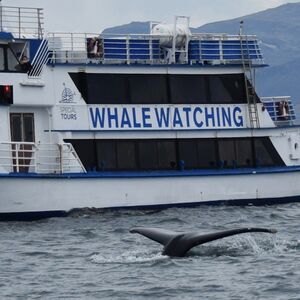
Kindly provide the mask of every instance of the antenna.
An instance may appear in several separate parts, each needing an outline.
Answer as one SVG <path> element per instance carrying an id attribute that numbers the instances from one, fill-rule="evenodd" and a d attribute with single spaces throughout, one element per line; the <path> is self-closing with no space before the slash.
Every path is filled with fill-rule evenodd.
<path id="1" fill-rule="evenodd" d="M 239 34 L 240 36 L 243 35 L 243 29 L 244 21 L 242 20 L 240 21 Z"/>

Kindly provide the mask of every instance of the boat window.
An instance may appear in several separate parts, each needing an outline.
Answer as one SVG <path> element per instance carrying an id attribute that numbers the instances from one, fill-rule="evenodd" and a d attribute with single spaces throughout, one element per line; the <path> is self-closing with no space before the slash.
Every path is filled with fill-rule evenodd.
<path id="1" fill-rule="evenodd" d="M 244 75 L 242 74 L 225 74 L 227 75 L 222 75 L 219 77 L 223 87 L 227 92 L 230 96 L 230 103 L 236 103 L 247 102 L 245 86 L 245 82 Z M 222 98 L 220 98 L 220 103 L 223 103 Z M 212 96 L 212 103 L 214 101 Z"/>
<path id="2" fill-rule="evenodd" d="M 204 75 L 199 75 L 195 74 L 189 75 L 143 74 L 99 74 L 77 73 L 71 73 L 70 76 L 87 103 L 90 104 L 164 104 L 168 103 L 179 104 L 214 104 L 247 103 L 244 78 L 242 74 Z"/>
<path id="3" fill-rule="evenodd" d="M 205 76 L 197 75 L 169 75 L 169 82 L 170 88 L 171 102 L 175 104 L 197 104 L 208 103 L 207 83 L 207 79 Z"/>
<path id="4" fill-rule="evenodd" d="M 259 167 L 264 167 L 268 166 L 281 165 L 283 164 L 282 160 L 274 147 L 271 142 L 269 138 L 257 138 L 254 143 L 256 164 Z"/>
<path id="5" fill-rule="evenodd" d="M 213 103 L 230 103 L 232 102 L 232 98 L 230 94 L 225 87 L 222 81 L 220 76 L 209 76 L 209 82 L 210 98 L 210 102 Z"/>
<path id="6" fill-rule="evenodd" d="M 219 159 L 219 163 L 221 167 L 227 168 L 231 168 L 236 166 L 236 157 L 234 140 L 230 139 L 225 139 L 223 140 L 218 140 Z"/>
<path id="7" fill-rule="evenodd" d="M 10 48 L 7 48 L 7 66 L 9 71 L 16 71 L 19 66 L 19 63 L 17 59 L 14 54 Z"/>
<path id="8" fill-rule="evenodd" d="M 66 142 L 72 143 L 73 146 L 79 157 L 80 157 L 81 161 L 87 170 L 92 171 L 96 169 L 96 161 L 95 144 L 94 140 L 66 140 Z"/>
<path id="9" fill-rule="evenodd" d="M 10 119 L 11 125 L 10 124 L 11 132 L 11 140 L 16 142 L 20 142 L 23 141 L 22 132 L 22 123 L 21 118 L 22 120 L 22 114 L 18 113 L 13 113 L 10 115 Z"/>
<path id="10" fill-rule="evenodd" d="M 237 168 L 238 167 L 252 167 L 253 165 L 253 149 L 251 140 L 247 139 L 239 139 L 235 141 L 236 157 Z"/>
<path id="11" fill-rule="evenodd" d="M 0 49 L 0 71 L 6 70 L 5 69 L 5 63 L 4 50 L 1 46 Z"/>
<path id="12" fill-rule="evenodd" d="M 119 170 L 133 170 L 137 169 L 136 158 L 135 149 L 135 145 L 133 141 L 119 141 L 117 144 L 117 165 Z"/>
<path id="13" fill-rule="evenodd" d="M 159 74 L 150 75 L 148 74 L 136 74 L 128 76 L 129 83 L 130 103 L 135 104 L 161 104 L 168 103 L 168 97 L 166 77 L 165 75 Z"/>
<path id="14" fill-rule="evenodd" d="M 214 168 L 218 167 L 217 160 L 217 147 L 215 139 L 199 139 L 197 140 L 198 160 L 198 168 Z"/>
<path id="15" fill-rule="evenodd" d="M 175 141 L 170 140 L 167 140 L 163 141 L 157 141 L 158 159 L 158 163 L 159 169 L 175 169 L 177 165 L 176 154 Z"/>
<path id="16" fill-rule="evenodd" d="M 103 140 L 99 141 L 96 141 L 97 162 L 97 169 L 100 170 L 112 170 L 117 169 L 116 148 L 116 143 L 109 140 Z"/>
<path id="17" fill-rule="evenodd" d="M 126 74 L 86 74 L 86 79 L 88 99 L 88 104 L 125 104 L 129 103 L 128 80 Z"/>
<path id="18" fill-rule="evenodd" d="M 138 151 L 139 165 L 142 170 L 153 170 L 158 169 L 158 155 L 157 151 L 156 142 L 151 140 L 140 140 L 142 141 L 138 141 Z"/>
<path id="19" fill-rule="evenodd" d="M 71 142 L 87 170 L 109 171 L 140 170 L 175 170 L 191 169 L 244 168 L 272 166 L 284 166 L 284 163 L 276 151 L 269 138 L 254 138 L 190 139 L 169 139 L 143 140 L 139 139 L 135 140 L 67 140 L 67 142 Z M 17 141 L 18 137 L 17 130 L 14 134 Z"/>
<path id="20" fill-rule="evenodd" d="M 178 163 L 181 168 L 188 169 L 197 169 L 198 163 L 197 146 L 197 142 L 196 140 L 188 139 L 183 139 L 178 141 L 178 154 L 179 156 Z"/>

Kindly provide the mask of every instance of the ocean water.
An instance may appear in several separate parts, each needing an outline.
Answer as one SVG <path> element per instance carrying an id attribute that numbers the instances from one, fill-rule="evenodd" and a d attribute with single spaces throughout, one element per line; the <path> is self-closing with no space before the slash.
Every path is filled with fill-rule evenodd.
<path id="1" fill-rule="evenodd" d="M 228 299 L 300 299 L 300 204 L 255 207 L 254 206 L 240 207 L 221 206 L 217 207 L 204 206 L 191 209 L 172 209 L 157 211 L 126 211 L 120 212 L 80 211 L 66 218 L 56 218 L 32 222 L 0 222 L 0 299 Z M 220 230 L 254 226 L 279 229 L 277 234 L 253 233 L 230 237 L 196 247 L 184 258 L 171 258 L 161 255 L 162 246 L 142 236 L 128 232 L 134 226 L 148 226 L 180 231 L 196 231 L 208 233 Z"/>

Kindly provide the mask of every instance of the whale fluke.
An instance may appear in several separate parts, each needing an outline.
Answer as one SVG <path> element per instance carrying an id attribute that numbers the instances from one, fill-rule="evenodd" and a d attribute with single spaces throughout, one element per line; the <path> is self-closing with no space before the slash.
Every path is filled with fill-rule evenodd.
<path id="1" fill-rule="evenodd" d="M 151 228 L 137 227 L 130 230 L 131 233 L 138 233 L 146 237 L 163 245 L 164 246 L 163 255 L 167 255 L 173 257 L 183 257 L 188 251 L 194 247 L 205 243 L 224 238 L 230 236 L 244 233 L 255 232 L 275 233 L 278 231 L 276 229 L 254 228 L 244 228 L 229 230 L 208 234 L 202 234 L 198 232 L 182 233 L 156 228 Z"/>

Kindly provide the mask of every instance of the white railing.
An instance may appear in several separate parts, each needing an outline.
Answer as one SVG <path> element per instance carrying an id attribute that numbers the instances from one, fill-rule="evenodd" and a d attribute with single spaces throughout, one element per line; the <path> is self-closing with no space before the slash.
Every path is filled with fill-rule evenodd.
<path id="1" fill-rule="evenodd" d="M 43 17 L 43 8 L 14 7 L 8 6 L 0 6 L 0 31 L 9 32 L 13 34 L 15 38 L 25 38 L 29 36 L 33 36 L 41 39 L 43 35 L 43 28 L 44 24 Z"/>
<path id="2" fill-rule="evenodd" d="M 277 96 L 275 97 L 262 97 L 260 98 L 265 108 L 266 108 L 275 124 L 280 126 L 289 125 L 293 125 L 296 119 L 296 115 L 294 107 L 290 96 Z"/>
<path id="3" fill-rule="evenodd" d="M 171 63 L 167 48 L 162 46 L 154 48 L 160 40 L 172 39 L 174 37 L 170 36 L 143 34 L 132 34 L 128 35 L 120 34 L 110 34 L 84 33 L 77 33 L 58 32 L 54 33 L 49 33 L 47 37 L 49 50 L 51 54 L 50 62 L 55 63 L 76 63 L 80 64 L 85 63 L 118 63 L 133 64 L 137 63 L 152 64 L 166 64 Z M 226 41 L 243 42 L 243 51 L 247 51 L 246 46 L 247 41 L 257 41 L 256 35 L 243 35 L 211 34 L 194 34 L 187 37 L 189 41 L 197 41 L 201 42 L 220 41 L 220 47 L 212 49 L 207 48 L 201 51 L 206 51 L 206 62 L 210 60 L 207 56 L 212 55 L 211 61 L 215 61 L 215 50 L 220 57 L 226 57 L 226 49 L 222 49 L 222 42 Z M 241 55 L 237 55 L 235 59 L 220 59 L 220 63 L 232 62 L 234 60 L 241 61 Z M 89 46 L 89 42 L 93 39 L 98 42 L 96 47 Z M 262 53 L 258 45 L 253 53 L 257 56 Z M 138 44 L 142 44 L 141 48 L 133 48 L 131 44 Z M 259 64 L 263 64 L 263 58 L 255 60 Z M 240 50 L 241 52 L 241 45 L 237 44 Z"/>
<path id="4" fill-rule="evenodd" d="M 54 144 L 39 144 L 27 142 L 0 142 L 0 168 L 1 172 L 12 173 L 10 172 L 19 173 L 27 173 L 52 174 L 75 173 L 85 173 L 86 171 L 75 151 L 72 145 L 68 143 Z"/>

